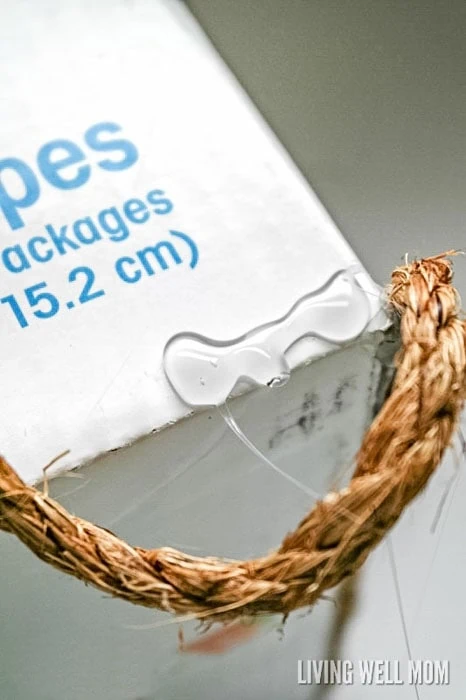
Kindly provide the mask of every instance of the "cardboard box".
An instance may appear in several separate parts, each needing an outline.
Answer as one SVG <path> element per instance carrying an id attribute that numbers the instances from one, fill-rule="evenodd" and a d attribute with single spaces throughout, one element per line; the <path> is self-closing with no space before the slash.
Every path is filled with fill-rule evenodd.
<path id="1" fill-rule="evenodd" d="M 57 470 L 70 468 L 173 423 L 190 412 L 168 384 L 162 365 L 163 347 L 172 336 L 187 331 L 226 341 L 285 315 L 300 298 L 321 288 L 337 272 L 359 262 L 301 175 L 179 2 L 135 2 L 101 2 L 98 6 L 25 3 L 3 9 L 0 33 L 3 70 L 0 81 L 4 101 L 0 151 L 0 320 L 2 332 L 0 379 L 6 412 L 0 428 L 1 448 L 29 481 L 37 480 L 46 462 L 67 448 L 71 453 L 57 465 Z M 322 351 L 322 347 L 302 352 L 295 364 Z"/>
<path id="2" fill-rule="evenodd" d="M 170 0 L 65 4 L 43 0 L 11 4 L 1 10 L 0 41 L 3 128 L 0 137 L 0 321 L 2 334 L 0 376 L 5 410 L 0 428 L 1 450 L 27 481 L 39 481 L 44 464 L 67 447 L 71 452 L 55 466 L 61 472 L 86 464 L 78 473 L 52 481 L 52 492 L 66 507 L 144 546 L 166 545 L 232 557 L 251 557 L 274 547 L 310 506 L 310 495 L 266 466 L 229 431 L 217 408 L 206 409 L 184 421 L 194 410 L 173 388 L 164 371 L 163 350 L 174 336 L 191 332 L 220 343 L 237 339 L 284 317 L 309 295 L 323 293 L 345 270 L 367 303 L 367 324 L 349 324 L 341 343 L 330 342 L 312 326 L 308 338 L 290 346 L 287 359 L 292 375 L 284 388 L 265 388 L 234 399 L 230 408 L 243 431 L 277 467 L 319 495 L 347 469 L 384 384 L 384 317 L 380 310 L 379 292 L 300 173 L 181 4 Z M 216 697 L 241 697 L 295 697 L 297 650 L 307 643 L 307 657 L 323 651 L 334 606 L 318 607 L 311 627 L 298 615 L 287 625 L 287 645 L 280 644 L 273 624 L 249 646 L 236 650 L 225 664 L 176 654 L 176 627 L 155 627 L 167 617 L 109 600 L 44 566 L 12 538 L 2 534 L 0 681 L 4 700 L 57 700 Z"/>

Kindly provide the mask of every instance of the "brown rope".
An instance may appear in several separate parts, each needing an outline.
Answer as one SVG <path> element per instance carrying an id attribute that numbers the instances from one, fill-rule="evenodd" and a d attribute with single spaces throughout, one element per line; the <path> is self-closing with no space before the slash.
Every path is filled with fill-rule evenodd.
<path id="1" fill-rule="evenodd" d="M 110 594 L 140 605 L 157 608 L 176 614 L 188 614 L 211 621 L 265 613 L 288 613 L 294 609 L 313 604 L 323 592 L 355 572 L 399 517 L 408 503 L 423 489 L 451 442 L 456 430 L 465 395 L 465 349 L 466 325 L 459 317 L 458 296 L 452 284 L 452 268 L 446 254 L 412 263 L 394 270 L 387 298 L 400 315 L 402 347 L 397 357 L 397 372 L 391 394 L 365 436 L 357 458 L 356 470 L 348 487 L 337 493 L 333 492 L 315 506 L 275 552 L 255 560 L 235 561 L 214 557 L 193 557 L 167 547 L 149 550 L 131 546 L 110 532 L 69 513 L 56 502 L 33 487 L 26 485 L 5 460 L 0 458 L 0 528 L 15 535 L 45 562 Z"/>

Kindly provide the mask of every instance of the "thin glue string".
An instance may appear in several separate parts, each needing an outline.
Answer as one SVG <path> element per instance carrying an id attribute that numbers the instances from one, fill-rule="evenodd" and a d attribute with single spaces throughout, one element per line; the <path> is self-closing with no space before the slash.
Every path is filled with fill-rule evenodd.
<path id="1" fill-rule="evenodd" d="M 438 524 L 449 495 L 451 494 L 445 513 L 440 531 L 431 561 L 421 597 L 418 604 L 414 619 L 413 629 L 415 627 L 424 603 L 427 590 L 438 552 L 450 509 L 454 498 L 454 494 L 461 478 L 461 473 L 459 469 L 459 460 L 455 458 L 456 466 L 456 471 L 452 478 L 449 479 L 447 486 L 443 494 L 430 531 L 433 535 Z M 389 556 L 390 565 L 402 627 L 404 637 L 409 660 L 412 662 L 413 658 L 404 608 L 402 598 L 402 591 L 397 568 L 392 533 L 387 536 L 387 548 Z M 462 450 L 463 458 L 466 456 L 466 442 L 460 430 L 459 435 Z M 417 700 L 420 700 L 420 694 L 418 684 L 415 682 L 414 686 Z M 452 489 L 455 484 L 456 488 Z"/>
<path id="2" fill-rule="evenodd" d="M 395 590 L 398 608 L 401 620 L 404 639 L 405 641 L 409 661 L 412 662 L 413 658 L 404 611 L 402 597 L 401 588 L 397 569 L 392 537 L 390 533 L 387 537 L 387 546 L 392 574 Z M 414 687 L 417 700 L 420 700 L 419 688 L 417 683 L 414 683 Z"/>
<path id="3" fill-rule="evenodd" d="M 442 496 L 440 504 L 443 514 L 439 532 L 423 587 L 422 593 L 419 599 L 412 623 L 413 629 L 416 628 L 426 599 L 427 592 L 434 569 L 434 565 L 437 558 L 450 511 L 453 502 L 463 473 L 459 468 L 458 456 L 455 460 L 457 467 L 452 479 L 450 479 L 447 488 Z M 466 445 L 460 431 L 460 441 L 463 455 L 463 459 L 466 459 Z M 441 514 L 438 515 L 439 507 L 432 525 L 436 528 L 440 520 Z M 434 531 L 431 527 L 431 534 Z"/>
<path id="4" fill-rule="evenodd" d="M 454 464 L 455 462 L 455 471 L 448 481 L 439 503 L 435 517 L 431 527 L 431 533 L 434 534 L 441 516 L 445 504 L 449 494 L 460 474 L 460 458 L 455 454 Z M 466 442 L 461 429 L 459 429 L 458 436 L 459 442 L 460 442 L 462 458 L 466 459 Z"/>
<path id="5" fill-rule="evenodd" d="M 190 459 L 177 470 L 152 489 L 144 493 L 143 497 L 135 501 L 111 520 L 109 521 L 108 526 L 111 527 L 120 522 L 135 512 L 145 503 L 162 490 L 181 477 L 211 453 L 216 448 L 223 438 L 225 432 L 224 428 L 215 442 L 194 459 L 190 455 Z"/>
<path id="6" fill-rule="evenodd" d="M 245 434 L 238 424 L 229 407 L 228 399 L 216 408 L 229 428 L 248 449 L 265 464 L 283 478 L 296 487 L 302 492 L 314 499 L 319 499 L 323 498 L 323 494 L 311 488 L 285 471 L 269 459 Z M 382 303 L 381 306 L 370 319 L 367 325 L 371 323 L 380 315 L 386 315 L 385 304 Z M 364 288 L 364 292 L 374 297 L 380 301 L 385 297 L 382 289 L 378 294 Z M 341 470 L 348 471 L 352 465 L 350 464 Z"/>
<path id="7" fill-rule="evenodd" d="M 296 487 L 302 492 L 315 499 L 321 499 L 322 495 L 306 485 L 276 465 L 247 437 L 241 429 L 233 416 L 226 402 L 216 408 L 230 429 L 252 453 L 266 464 L 270 468 Z"/>
<path id="8" fill-rule="evenodd" d="M 228 426 L 233 432 L 245 445 L 253 454 L 263 461 L 267 466 L 271 468 L 283 478 L 291 483 L 295 486 L 302 492 L 314 499 L 319 500 L 324 498 L 321 494 L 289 474 L 283 470 L 266 457 L 251 441 L 244 433 L 239 426 L 233 416 L 226 402 L 220 406 L 216 406 Z M 356 524 L 360 524 L 358 520 L 352 513 L 343 508 L 338 509 L 342 517 L 347 517 Z"/>

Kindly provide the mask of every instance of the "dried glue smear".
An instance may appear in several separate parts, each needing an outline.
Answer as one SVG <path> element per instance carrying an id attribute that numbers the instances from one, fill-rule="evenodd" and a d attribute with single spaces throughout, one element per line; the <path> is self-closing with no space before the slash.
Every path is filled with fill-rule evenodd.
<path id="1" fill-rule="evenodd" d="M 360 269 L 338 271 L 322 288 L 301 298 L 284 317 L 261 326 L 240 337 L 230 341 L 217 341 L 192 333 L 185 333 L 174 336 L 167 344 L 164 351 L 164 368 L 168 379 L 176 392 L 184 402 L 192 406 L 219 406 L 223 404 L 239 384 L 274 387 L 283 385 L 289 379 L 290 369 L 286 353 L 302 339 L 312 337 L 336 344 L 340 344 L 356 339 L 368 326 L 371 319 L 371 306 L 366 292 L 359 283 L 356 276 Z"/>
<path id="2" fill-rule="evenodd" d="M 232 341 L 216 341 L 191 332 L 175 336 L 167 343 L 164 353 L 164 368 L 171 385 L 183 401 L 192 406 L 216 406 L 228 426 L 250 451 L 270 468 L 311 498 L 321 498 L 320 494 L 277 466 L 245 435 L 231 413 L 226 400 L 239 385 L 279 387 L 286 383 L 290 375 L 287 353 L 305 338 L 314 337 L 337 345 L 356 339 L 365 329 L 370 329 L 374 314 L 380 310 L 380 292 L 360 266 L 355 266 L 350 269 L 337 271 L 320 289 L 301 298 L 285 316 L 274 322 L 267 323 Z"/>

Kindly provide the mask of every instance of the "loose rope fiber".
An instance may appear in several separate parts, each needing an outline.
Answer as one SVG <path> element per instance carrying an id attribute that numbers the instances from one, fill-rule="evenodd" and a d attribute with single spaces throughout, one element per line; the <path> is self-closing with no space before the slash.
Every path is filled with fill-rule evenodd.
<path id="1" fill-rule="evenodd" d="M 402 346 L 396 359 L 397 370 L 390 396 L 366 433 L 356 460 L 356 469 L 348 487 L 338 492 L 332 492 L 314 506 L 294 531 L 285 538 L 280 548 L 269 555 L 248 561 L 227 560 L 216 557 L 193 557 L 168 547 L 149 550 L 131 546 L 110 532 L 69 513 L 50 497 L 25 484 L 5 460 L 0 458 L 0 529 L 15 535 L 43 561 L 110 594 L 139 605 L 213 621 L 226 621 L 246 615 L 281 613 L 285 615 L 298 608 L 312 605 L 324 592 L 355 572 L 398 519 L 409 502 L 424 488 L 454 436 L 465 397 L 465 356 L 466 324 L 459 316 L 459 297 L 452 284 L 452 265 L 444 254 L 404 265 L 393 272 L 387 300 L 400 316 Z"/>

